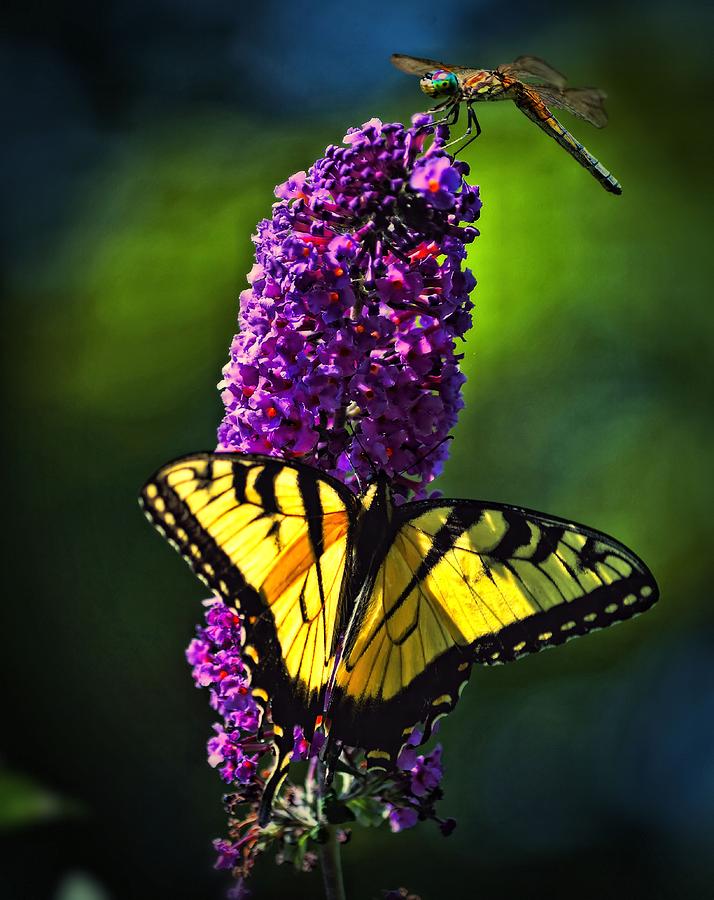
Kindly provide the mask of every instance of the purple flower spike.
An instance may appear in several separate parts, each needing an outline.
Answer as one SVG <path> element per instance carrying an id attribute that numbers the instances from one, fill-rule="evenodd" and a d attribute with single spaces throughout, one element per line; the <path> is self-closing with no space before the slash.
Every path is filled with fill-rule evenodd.
<path id="1" fill-rule="evenodd" d="M 373 119 L 347 133 L 342 146 L 330 146 L 308 171 L 296 173 L 276 188 L 271 216 L 257 224 L 256 257 L 240 299 L 238 325 L 220 387 L 225 413 L 218 432 L 218 451 L 265 454 L 301 460 L 331 474 L 356 491 L 380 474 L 389 478 L 396 500 L 429 497 L 428 485 L 440 473 L 448 451 L 445 441 L 458 418 L 463 383 L 456 343 L 471 326 L 473 274 L 463 265 L 482 206 L 478 188 L 467 183 L 468 167 L 447 154 L 448 129 L 420 113 L 409 127 Z M 432 819 L 446 835 L 455 824 L 436 815 L 443 770 L 439 745 L 427 755 L 418 753 L 424 734 L 415 726 L 390 775 L 374 778 L 359 747 L 341 747 L 341 786 L 329 813 L 319 808 L 319 755 L 326 739 L 326 727 L 293 727 L 290 761 L 308 760 L 304 786 L 288 781 L 279 794 L 272 795 L 274 819 L 264 828 L 259 814 L 276 760 L 274 742 L 284 751 L 282 723 L 273 721 L 269 694 L 251 686 L 251 655 L 246 655 L 243 614 L 227 602 L 214 598 L 205 602 L 205 620 L 185 652 L 196 686 L 206 689 L 218 721 L 207 744 L 208 762 L 230 787 L 223 800 L 228 816 L 228 838 L 215 840 L 216 868 L 230 869 L 237 880 L 230 896 L 247 897 L 244 881 L 260 853 L 273 845 L 277 859 L 307 871 L 316 864 L 314 828 L 335 816 L 381 825 L 386 818 L 395 833 Z"/>
<path id="2" fill-rule="evenodd" d="M 465 183 L 468 167 L 455 161 L 443 148 L 445 135 L 422 116 L 410 128 L 374 119 L 348 132 L 344 146 L 330 146 L 308 171 L 297 173 L 277 188 L 271 218 L 260 222 L 255 236 L 256 260 L 240 299 L 239 333 L 234 337 L 220 390 L 226 413 L 218 431 L 218 450 L 261 453 L 304 460 L 343 480 L 355 490 L 381 472 L 391 478 L 396 497 L 428 497 L 427 486 L 441 470 L 448 451 L 443 441 L 458 419 L 463 381 L 455 342 L 471 326 L 473 276 L 463 265 L 467 246 L 478 233 L 472 225 L 481 210 L 478 189 Z M 213 678 L 196 647 L 191 653 L 202 680 Z"/>

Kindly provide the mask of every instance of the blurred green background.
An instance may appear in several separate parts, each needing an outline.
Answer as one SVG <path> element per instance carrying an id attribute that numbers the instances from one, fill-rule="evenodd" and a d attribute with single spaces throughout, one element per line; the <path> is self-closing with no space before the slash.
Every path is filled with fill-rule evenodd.
<path id="1" fill-rule="evenodd" d="M 510 104 L 489 105 L 479 113 L 484 135 L 465 152 L 483 196 L 482 231 L 468 260 L 477 277 L 475 327 L 466 343 L 467 400 L 441 487 L 447 494 L 513 502 L 582 521 L 618 536 L 648 561 L 660 583 L 663 600 L 645 617 L 509 667 L 475 671 L 458 709 L 442 727 L 447 773 L 442 811 L 460 822 L 449 840 L 428 824 L 403 834 L 357 833 L 343 855 L 349 897 L 368 898 L 402 883 L 428 900 L 445 897 L 694 898 L 711 896 L 714 861 L 714 656 L 712 652 L 711 191 L 711 12 L 690 0 L 591 7 L 459 0 L 302 4 L 135 0 L 44 4 L 11 2 L 2 39 L 4 339 L 7 370 L 5 594 L 2 660 L 7 666 L 0 804 L 2 897 L 65 900 L 220 897 L 226 880 L 212 869 L 211 838 L 223 834 L 222 785 L 204 759 L 212 717 L 204 695 L 194 690 L 182 653 L 199 618 L 202 588 L 146 524 L 135 501 L 139 485 L 158 464 L 183 452 L 212 447 L 221 409 L 216 389 L 252 256 L 250 235 L 272 202 L 272 188 L 372 115 L 402 121 L 424 106 L 415 83 L 389 67 L 388 54 L 397 51 L 489 66 L 527 52 L 542 55 L 578 84 L 596 83 L 608 90 L 611 125 L 603 132 L 563 119 L 625 186 L 622 198 L 612 197 Z M 256 898 L 321 896 L 318 875 L 299 875 L 265 861 L 253 877 Z"/>

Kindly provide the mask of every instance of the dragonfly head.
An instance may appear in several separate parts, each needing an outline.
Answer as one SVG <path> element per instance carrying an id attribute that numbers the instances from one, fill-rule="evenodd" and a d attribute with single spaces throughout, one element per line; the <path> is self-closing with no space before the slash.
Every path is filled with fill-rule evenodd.
<path id="1" fill-rule="evenodd" d="M 422 91 L 429 96 L 437 100 L 444 100 L 457 95 L 460 89 L 459 81 L 457 77 L 454 73 L 447 70 L 438 70 L 429 73 L 420 79 L 420 86 Z"/>

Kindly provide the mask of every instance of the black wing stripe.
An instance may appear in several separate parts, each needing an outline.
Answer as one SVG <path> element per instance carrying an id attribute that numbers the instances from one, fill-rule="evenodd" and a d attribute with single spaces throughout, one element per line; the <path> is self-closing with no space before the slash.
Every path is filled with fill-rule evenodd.
<path id="1" fill-rule="evenodd" d="M 319 487 L 315 480 L 307 477 L 305 473 L 301 468 L 298 472 L 298 485 L 304 505 L 310 543 L 315 563 L 321 605 L 323 610 L 325 606 L 325 597 L 320 560 L 324 552 L 323 508 L 319 493 Z"/>
<path id="2" fill-rule="evenodd" d="M 541 536 L 538 542 L 535 550 L 528 559 L 529 562 L 536 564 L 543 562 L 553 553 L 563 538 L 564 533 L 564 529 L 556 527 L 540 526 Z"/>
<path id="3" fill-rule="evenodd" d="M 265 463 L 263 471 L 259 473 L 255 480 L 254 487 L 260 498 L 260 504 L 264 513 L 268 515 L 283 514 L 278 504 L 275 492 L 275 480 L 280 471 L 280 465 L 276 463 Z"/>
<path id="4" fill-rule="evenodd" d="M 235 460 L 232 467 L 233 473 L 233 487 L 235 498 L 237 503 L 243 505 L 246 501 L 246 493 L 247 479 L 249 471 L 249 466 L 243 464 Z M 214 462 L 211 459 L 211 468 Z"/>
<path id="5" fill-rule="evenodd" d="M 488 552 L 490 556 L 500 561 L 513 557 L 520 548 L 528 546 L 532 539 L 532 534 L 527 520 L 507 510 L 503 515 L 508 527 L 499 543 Z"/>
<path id="6" fill-rule="evenodd" d="M 307 573 L 303 579 L 303 581 L 299 596 L 299 603 L 302 619 L 304 624 L 309 625 L 311 621 L 307 609 L 305 597 L 305 592 L 307 587 L 308 577 Z M 324 610 L 324 603 L 323 608 Z"/>

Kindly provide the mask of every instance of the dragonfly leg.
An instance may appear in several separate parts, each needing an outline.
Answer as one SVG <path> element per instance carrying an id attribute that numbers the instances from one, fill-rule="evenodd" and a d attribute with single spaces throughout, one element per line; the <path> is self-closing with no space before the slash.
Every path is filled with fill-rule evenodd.
<path id="1" fill-rule="evenodd" d="M 461 152 L 480 135 L 482 130 L 479 122 L 471 104 L 467 104 L 467 116 L 468 126 L 466 132 L 457 140 L 465 142 L 454 152 L 454 156 Z M 474 126 L 477 132 L 471 137 L 471 134 Z M 451 142 L 455 143 L 458 141 Z"/>
<path id="2" fill-rule="evenodd" d="M 482 130 L 479 122 L 477 118 L 476 114 L 471 105 L 468 106 L 468 112 L 470 113 L 471 119 L 476 129 L 476 134 L 474 135 L 474 139 L 480 135 Z"/>
<path id="3" fill-rule="evenodd" d="M 433 126 L 442 125 L 446 125 L 451 128 L 458 121 L 460 109 L 460 103 L 454 103 L 451 101 L 447 102 L 449 103 L 441 104 L 428 111 L 431 113 L 443 111 L 445 109 L 447 110 L 446 114 L 441 118 L 432 122 Z"/>

